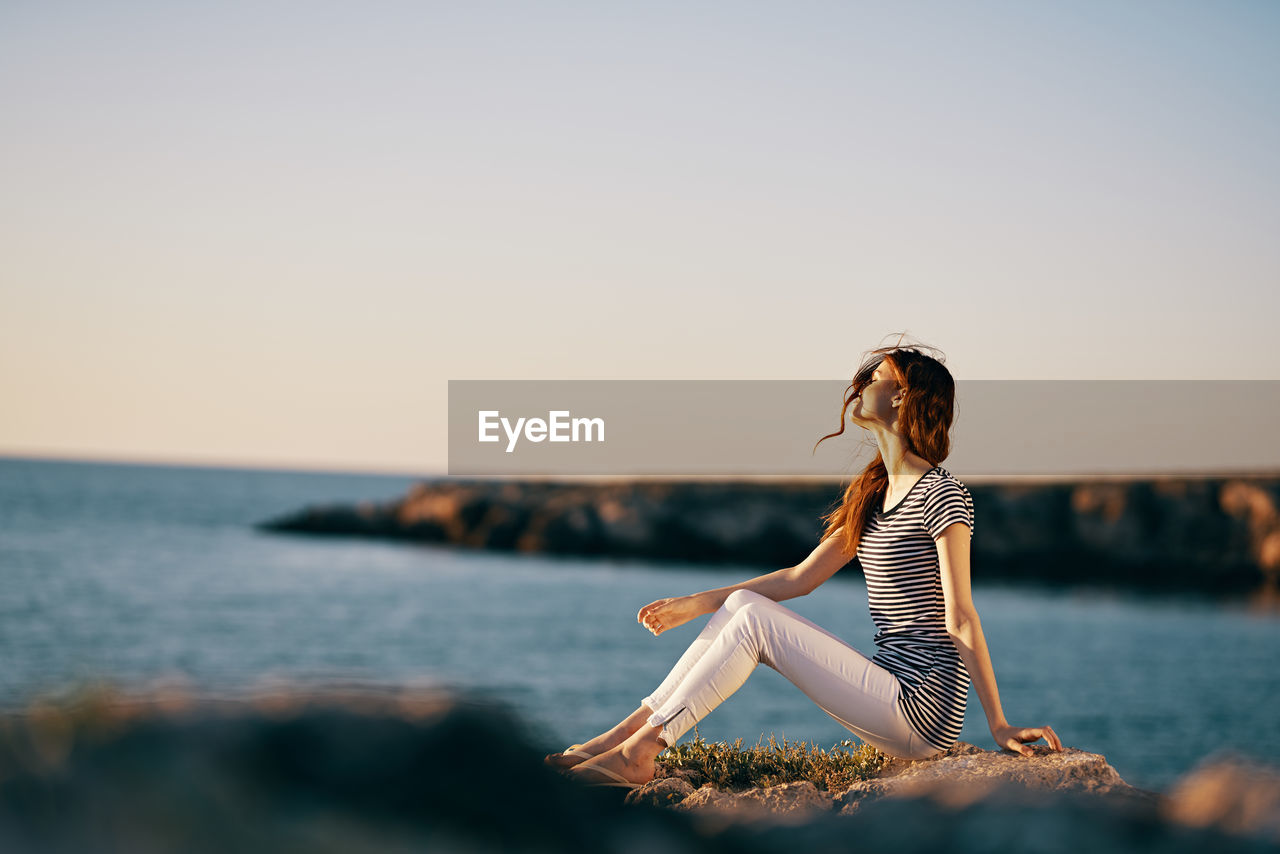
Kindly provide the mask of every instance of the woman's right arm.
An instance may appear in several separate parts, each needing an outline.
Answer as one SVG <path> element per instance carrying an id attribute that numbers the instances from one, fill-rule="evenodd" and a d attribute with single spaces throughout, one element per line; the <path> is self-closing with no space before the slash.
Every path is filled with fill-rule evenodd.
<path id="1" fill-rule="evenodd" d="M 842 528 L 838 528 L 832 535 L 818 545 L 803 562 L 797 565 L 759 576 L 738 584 L 694 594 L 703 610 L 699 613 L 709 613 L 719 609 L 731 593 L 739 589 L 751 590 L 776 601 L 781 601 L 809 594 L 852 560 L 841 551 Z"/>
<path id="2" fill-rule="evenodd" d="M 700 592 L 684 596 L 658 600 L 642 608 L 638 615 L 638 621 L 656 635 L 704 614 L 718 610 L 735 590 L 744 589 L 751 590 L 775 601 L 781 601 L 810 593 L 847 564 L 852 558 L 842 552 L 840 528 L 834 534 L 819 544 L 804 561 L 795 566 L 782 569 L 733 585 Z"/>

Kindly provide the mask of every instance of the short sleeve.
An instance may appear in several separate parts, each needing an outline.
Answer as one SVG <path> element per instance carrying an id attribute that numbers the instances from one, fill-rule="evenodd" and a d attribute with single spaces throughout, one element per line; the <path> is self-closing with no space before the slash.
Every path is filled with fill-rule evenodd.
<path id="1" fill-rule="evenodd" d="M 971 537 L 974 526 L 974 516 L 972 499 L 966 487 L 955 480 L 945 479 L 927 493 L 924 500 L 923 515 L 923 524 L 933 538 L 937 540 L 948 526 L 956 522 L 962 522 L 969 527 Z"/>

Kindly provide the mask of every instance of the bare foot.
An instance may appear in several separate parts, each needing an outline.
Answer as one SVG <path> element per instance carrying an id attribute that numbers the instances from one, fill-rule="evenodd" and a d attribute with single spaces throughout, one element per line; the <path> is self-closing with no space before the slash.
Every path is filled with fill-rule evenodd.
<path id="1" fill-rule="evenodd" d="M 565 769 L 573 767 L 596 755 L 586 751 L 583 745 L 573 745 L 564 752 L 547 754 L 543 761 L 547 764 L 558 769 Z"/>
<path id="2" fill-rule="evenodd" d="M 571 746 L 568 750 L 576 751 L 572 756 L 565 752 L 548 754 L 544 760 L 548 765 L 562 770 L 574 767 L 589 759 L 594 758 L 620 745 L 633 733 L 616 729 L 596 737 L 583 744 Z M 582 753 L 589 754 L 584 757 Z"/>
<path id="3" fill-rule="evenodd" d="M 646 726 L 647 719 L 653 712 L 642 704 L 635 712 L 610 730 L 597 736 L 582 744 L 570 746 L 569 750 L 575 749 L 590 755 L 587 757 L 562 753 L 550 753 L 543 759 L 546 764 L 561 770 L 575 767 L 590 758 L 596 757 L 622 744 L 637 731 Z"/>
<path id="4" fill-rule="evenodd" d="M 656 775 L 656 756 L 663 748 L 659 742 L 657 745 L 631 738 L 623 743 L 597 756 L 577 764 L 569 773 L 571 777 L 584 783 L 617 782 L 605 774 L 591 773 L 591 769 L 595 767 L 606 768 L 630 782 L 643 784 L 653 780 Z"/>

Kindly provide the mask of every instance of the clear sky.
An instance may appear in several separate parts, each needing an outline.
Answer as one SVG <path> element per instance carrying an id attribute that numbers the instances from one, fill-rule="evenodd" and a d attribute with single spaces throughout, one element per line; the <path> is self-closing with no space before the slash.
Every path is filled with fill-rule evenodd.
<path id="1" fill-rule="evenodd" d="M 900 330 L 941 349 L 958 379 L 1280 379 L 1275 320 L 1280 316 L 1280 5 L 1272 2 L 682 2 L 71 2 L 19 0 L 0 7 L 0 454 L 431 473 L 445 470 L 448 379 L 699 378 L 837 378 L 851 374 L 861 354 Z"/>

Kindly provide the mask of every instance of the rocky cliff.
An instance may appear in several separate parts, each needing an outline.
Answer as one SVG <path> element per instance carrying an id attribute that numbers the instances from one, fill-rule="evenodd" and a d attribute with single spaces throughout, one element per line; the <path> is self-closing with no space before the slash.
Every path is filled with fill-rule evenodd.
<path id="1" fill-rule="evenodd" d="M 310 507 L 261 524 L 265 530 L 404 538 L 471 548 L 745 565 L 773 569 L 799 562 L 815 547 L 821 528 L 818 518 L 838 503 L 842 488 L 834 483 L 648 481 L 577 483 L 442 480 L 419 483 L 404 498 L 386 503 Z M 1084 583 L 1154 591 L 1191 591 L 1216 596 L 1250 596 L 1263 605 L 1280 602 L 1280 479 L 1236 477 L 1032 484 L 970 484 L 976 513 L 973 559 L 974 580 L 1037 583 Z"/>

